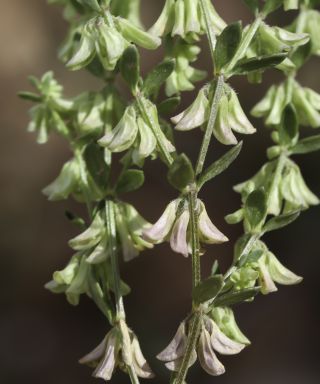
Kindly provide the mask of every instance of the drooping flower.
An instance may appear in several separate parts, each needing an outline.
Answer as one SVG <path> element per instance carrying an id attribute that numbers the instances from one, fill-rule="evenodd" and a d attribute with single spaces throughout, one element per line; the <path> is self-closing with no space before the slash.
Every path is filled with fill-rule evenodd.
<path id="1" fill-rule="evenodd" d="M 190 252 L 190 244 L 191 242 L 189 225 L 190 223 L 190 216 L 188 204 L 184 199 L 179 198 L 171 202 L 166 208 L 164 212 L 157 222 L 151 227 L 143 231 L 144 238 L 154 244 L 160 243 L 169 239 L 172 250 L 187 257 Z M 198 221 L 200 242 L 208 244 L 217 244 L 228 241 L 227 237 L 220 232 L 214 225 L 207 214 L 203 201 L 197 200 L 197 213 L 199 217 Z"/>
<path id="2" fill-rule="evenodd" d="M 279 215 L 282 210 L 285 212 L 295 211 L 301 209 L 306 209 L 310 206 L 319 204 L 319 199 L 310 190 L 306 184 L 299 168 L 292 160 L 286 158 L 282 171 L 278 176 L 274 182 L 270 197 L 268 200 L 268 214 Z M 253 191 L 262 188 L 266 191 L 269 191 L 275 172 L 277 164 L 277 160 L 273 160 L 264 165 L 257 174 L 250 179 L 234 187 L 234 191 L 241 193 L 243 201 L 245 201 L 248 195 Z"/>
<path id="3" fill-rule="evenodd" d="M 320 95 L 311 89 L 306 87 L 302 87 L 296 80 L 290 79 L 290 85 L 286 82 L 278 85 L 273 85 L 268 91 L 264 98 L 252 109 L 251 114 L 256 117 L 264 117 L 266 125 L 279 125 L 281 121 L 283 111 L 286 106 L 291 103 L 295 108 L 300 124 L 316 128 L 320 126 Z"/>
<path id="4" fill-rule="evenodd" d="M 150 224 L 145 221 L 140 214 L 136 211 L 134 207 L 129 204 L 118 202 L 116 205 L 116 226 L 122 254 L 125 261 L 128 261 L 139 255 L 139 252 L 146 248 L 153 248 L 152 244 L 144 239 L 142 235 L 144 230 L 150 227 Z M 86 261 L 91 264 L 98 264 L 108 259 L 108 237 L 104 210 L 102 209 L 97 212 L 90 226 L 82 233 L 69 241 L 69 245 L 75 250 L 80 251 L 87 251 L 88 255 Z"/>
<path id="5" fill-rule="evenodd" d="M 127 107 L 121 119 L 114 129 L 106 133 L 98 142 L 98 143 L 112 152 L 121 152 L 133 147 L 132 159 L 138 166 L 143 159 L 156 153 L 157 147 L 157 143 L 156 138 L 151 127 L 145 122 L 144 118 L 137 113 L 134 106 L 132 105 Z M 157 110 L 154 104 L 148 101 L 147 102 L 149 116 L 151 116 L 153 124 L 157 125 L 156 129 L 161 130 L 159 123 Z M 174 152 L 175 148 L 167 138 L 163 135 L 163 142 L 166 146 L 169 152 Z"/>
<path id="6" fill-rule="evenodd" d="M 51 132 L 56 132 L 65 137 L 69 137 L 69 129 L 65 121 L 72 114 L 74 105 L 72 101 L 66 99 L 62 97 L 63 88 L 54 78 L 53 72 L 50 71 L 44 74 L 41 79 L 30 77 L 29 79 L 31 83 L 36 89 L 37 93 L 29 92 L 20 92 L 19 96 L 23 98 L 38 103 L 30 109 L 30 114 L 31 120 L 28 126 L 28 132 L 37 132 L 37 141 L 40 145 L 46 143 Z"/>
<path id="7" fill-rule="evenodd" d="M 163 35 L 179 36 L 185 39 L 191 38 L 196 38 L 196 34 L 204 34 L 206 30 L 205 23 L 199 0 L 166 0 L 164 7 L 158 19 L 148 33 L 161 38 Z M 217 13 L 210 0 L 205 0 L 205 5 L 208 19 L 213 30 L 216 35 L 220 33 L 225 28 L 226 24 Z"/>
<path id="8" fill-rule="evenodd" d="M 130 42 L 132 42 L 147 49 L 156 49 L 160 44 L 160 40 L 137 27 L 128 20 L 120 17 L 111 17 L 113 22 L 107 22 L 102 16 L 96 16 L 89 20 L 81 29 L 81 39 L 79 44 L 74 40 L 68 43 L 72 46 L 77 44 L 77 47 L 68 50 L 74 53 L 67 63 L 67 67 L 73 70 L 81 69 L 91 63 L 97 55 L 103 67 L 108 71 L 114 70 L 115 66 Z"/>
<path id="9" fill-rule="evenodd" d="M 254 287 L 257 283 L 261 288 L 261 293 L 266 294 L 277 291 L 276 283 L 283 285 L 294 285 L 301 282 L 302 278 L 298 276 L 283 266 L 273 253 L 269 251 L 269 250 L 265 243 L 260 240 L 255 242 L 252 252 L 259 252 L 258 258 L 256 260 L 247 262 L 240 268 L 232 274 L 230 280 L 232 281 L 234 290 L 239 291 Z"/>
<path id="10" fill-rule="evenodd" d="M 237 140 L 232 131 L 233 131 L 243 134 L 251 134 L 255 132 L 255 130 L 243 111 L 235 91 L 229 86 L 225 84 L 223 94 L 220 101 L 213 133 L 219 142 L 228 145 L 237 143 Z M 208 88 L 204 87 L 200 91 L 197 97 L 191 106 L 178 115 L 172 118 L 172 120 L 176 125 L 177 130 L 185 131 L 193 129 L 201 126 L 208 121 L 210 113 L 210 105 L 208 92 Z"/>
<path id="11" fill-rule="evenodd" d="M 199 340 L 198 340 L 196 349 L 193 351 L 191 361 L 190 359 L 189 367 L 195 363 L 198 357 L 200 364 L 205 371 L 211 375 L 216 376 L 223 374 L 225 372 L 225 368 L 216 356 L 215 351 L 223 355 L 232 355 L 240 353 L 241 351 L 246 345 L 233 340 L 226 335 L 220 328 L 215 321 L 207 316 L 205 316 L 202 321 L 201 327 L 202 327 Z M 163 361 L 168 369 L 172 371 L 178 371 L 181 365 L 187 346 L 186 321 L 183 321 L 180 325 L 173 339 L 169 344 L 157 357 L 159 360 Z"/>
<path id="12" fill-rule="evenodd" d="M 137 336 L 130 330 L 128 330 L 129 334 L 129 345 L 126 345 L 123 340 L 124 339 L 121 333 L 121 326 L 112 328 L 99 345 L 91 352 L 79 360 L 79 364 L 84 364 L 94 368 L 93 377 L 102 379 L 108 381 L 111 379 L 115 370 L 118 366 L 125 370 L 128 363 L 128 358 L 130 361 L 130 365 L 134 370 L 138 377 L 145 378 L 150 378 L 155 377 L 153 373 L 145 359 L 141 351 Z"/>

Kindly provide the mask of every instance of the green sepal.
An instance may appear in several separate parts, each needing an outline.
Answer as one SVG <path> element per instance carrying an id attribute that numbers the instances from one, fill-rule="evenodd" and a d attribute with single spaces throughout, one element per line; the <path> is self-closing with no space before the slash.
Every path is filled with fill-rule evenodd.
<path id="1" fill-rule="evenodd" d="M 231 24 L 224 29 L 217 39 L 216 47 L 214 52 L 215 60 L 216 71 L 219 72 L 231 61 L 235 54 L 239 46 L 241 40 L 242 34 L 242 29 L 241 22 L 238 22 Z"/>
<path id="2" fill-rule="evenodd" d="M 67 210 L 66 209 L 65 214 L 66 218 L 72 223 L 80 227 L 84 230 L 86 229 L 86 224 L 84 219 L 72 213 L 71 211 Z"/>
<path id="3" fill-rule="evenodd" d="M 86 163 L 87 169 L 92 178 L 97 185 L 101 190 L 105 192 L 107 187 L 110 171 L 110 167 L 106 163 L 104 157 L 104 149 L 96 143 L 92 141 L 86 148 L 84 152 L 84 159 Z"/>
<path id="4" fill-rule="evenodd" d="M 287 214 L 279 215 L 281 216 L 274 217 L 267 222 L 263 227 L 263 231 L 264 233 L 280 229 L 290 224 L 298 218 L 300 214 L 300 211 L 295 211 L 297 212 L 292 212 Z"/>
<path id="5" fill-rule="evenodd" d="M 159 90 L 161 86 L 162 86 L 172 73 L 174 71 L 176 63 L 175 59 L 166 59 L 161 63 L 154 68 L 147 76 L 145 80 L 142 89 L 143 93 L 148 97 Z"/>
<path id="6" fill-rule="evenodd" d="M 221 290 L 222 289 L 224 280 L 222 275 L 216 275 L 210 277 L 202 282 L 197 286 L 194 289 L 192 295 L 193 301 L 199 304 L 203 303 L 215 298 L 217 295 Z"/>
<path id="7" fill-rule="evenodd" d="M 134 191 L 140 188 L 144 183 L 145 178 L 142 170 L 132 169 L 125 171 L 118 181 L 115 190 L 117 194 L 122 194 Z"/>
<path id="8" fill-rule="evenodd" d="M 123 77 L 129 86 L 133 94 L 136 94 L 139 81 L 140 73 L 140 58 L 139 53 L 135 45 L 131 45 L 127 47 L 122 56 L 120 63 L 120 70 Z"/>
<path id="9" fill-rule="evenodd" d="M 274 67 L 278 65 L 287 57 L 287 53 L 277 53 L 279 54 L 268 55 L 246 59 L 240 60 L 237 64 L 232 71 L 233 74 L 238 75 L 246 75 L 253 72 L 258 71 L 263 71 L 269 68 Z"/>
<path id="10" fill-rule="evenodd" d="M 260 228 L 263 223 L 266 217 L 267 213 L 267 198 L 265 193 L 263 189 L 258 189 L 249 194 L 248 198 L 246 200 L 244 208 L 244 215 L 245 219 L 249 226 L 251 230 L 255 231 Z"/>
<path id="11" fill-rule="evenodd" d="M 286 146 L 291 146 L 296 144 L 299 137 L 299 128 L 298 117 L 295 109 L 293 105 L 289 103 L 284 110 L 282 115 L 282 119 L 279 130 L 279 141 L 281 145 Z"/>
<path id="12" fill-rule="evenodd" d="M 158 113 L 161 115 L 169 115 L 173 112 L 175 111 L 175 110 L 179 105 L 181 101 L 181 97 L 179 96 L 175 96 L 164 100 L 158 105 Z"/>
<path id="13" fill-rule="evenodd" d="M 237 304 L 253 299 L 259 292 L 260 291 L 260 287 L 256 287 L 254 288 L 244 289 L 244 290 L 236 292 L 227 293 L 223 295 L 222 295 L 215 300 L 214 301 L 214 306 L 221 307 L 227 306 L 231 306 Z"/>
<path id="14" fill-rule="evenodd" d="M 320 135 L 315 135 L 303 139 L 299 141 L 298 142 L 291 150 L 292 155 L 293 154 L 304 154 L 309 153 L 320 150 Z"/>
<path id="15" fill-rule="evenodd" d="M 22 99 L 34 102 L 40 102 L 42 101 L 42 97 L 41 96 L 31 92 L 24 91 L 20 91 L 19 93 L 18 91 L 18 96 Z"/>
<path id="16" fill-rule="evenodd" d="M 193 167 L 191 162 L 188 157 L 184 154 L 179 154 L 175 159 L 169 169 L 167 176 L 169 183 L 175 188 L 181 191 L 191 183 L 193 182 L 195 177 Z"/>
<path id="17" fill-rule="evenodd" d="M 204 184 L 217 176 L 226 170 L 234 161 L 238 156 L 242 148 L 242 142 L 240 142 L 235 146 L 219 159 L 207 168 L 200 177 L 198 183 L 199 190 Z"/>

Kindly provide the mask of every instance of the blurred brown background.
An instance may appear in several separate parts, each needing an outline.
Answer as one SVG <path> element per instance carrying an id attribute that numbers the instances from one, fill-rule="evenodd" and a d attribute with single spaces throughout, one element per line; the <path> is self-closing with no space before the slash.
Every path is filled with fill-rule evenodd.
<path id="1" fill-rule="evenodd" d="M 19 100 L 16 96 L 17 90 L 30 89 L 26 78 L 30 73 L 39 76 L 49 69 L 53 69 L 57 77 L 65 86 L 67 95 L 72 96 L 86 89 L 98 89 L 97 81 L 84 72 L 69 73 L 56 58 L 56 50 L 65 33 L 66 26 L 57 7 L 50 7 L 42 0 L 12 0 L 1 2 L 0 25 L 1 134 L 0 149 L 1 254 L 0 367 L 1 383 L 89 384 L 96 381 L 90 377 L 90 370 L 77 364 L 77 360 L 100 341 L 109 327 L 89 300 L 82 299 L 80 307 L 74 308 L 68 305 L 63 296 L 55 296 L 44 290 L 43 286 L 50 278 L 53 271 L 63 266 L 72 253 L 65 243 L 78 231 L 64 218 L 64 211 L 69 203 L 48 203 L 40 192 L 55 176 L 70 153 L 62 141 L 54 136 L 46 146 L 38 146 L 33 135 L 26 133 L 28 103 Z M 233 383 L 314 384 L 319 383 L 320 304 L 319 299 L 319 234 L 320 206 L 303 214 L 295 224 L 267 237 L 270 247 L 288 267 L 306 279 L 297 287 L 280 287 L 279 292 L 267 297 L 258 297 L 253 304 L 240 306 L 236 310 L 240 325 L 253 344 L 237 357 L 221 357 L 228 372 L 221 378 L 208 377 L 198 366 L 192 369 L 188 383 Z M 122 266 L 123 277 L 134 290 L 125 300 L 129 322 L 139 336 L 144 351 L 158 376 L 154 383 L 167 383 L 168 373 L 154 357 L 168 342 L 190 307 L 190 261 L 170 251 L 167 244 L 145 253 L 135 261 Z M 246 137 L 243 153 L 231 169 L 206 188 L 202 196 L 207 202 L 209 212 L 215 222 L 231 239 L 230 244 L 210 248 L 203 260 L 205 275 L 216 256 L 225 268 L 231 260 L 232 244 L 241 232 L 240 226 L 232 227 L 225 224 L 223 216 L 239 207 L 239 196 L 232 191 L 231 186 L 253 174 L 265 160 L 265 150 L 270 135 L 259 121 L 253 120 L 258 129 L 257 135 Z M 167 187 L 164 166 L 157 162 L 147 164 L 145 189 L 129 197 L 148 220 L 154 221 L 176 192 Z M 262 87 L 248 85 L 244 78 L 234 83 L 247 112 L 264 93 L 270 82 L 281 78 L 280 73 L 267 73 Z M 312 190 L 320 196 L 319 153 L 297 159 Z M 215 0 L 216 7 L 228 22 L 242 18 L 247 22 L 250 16 L 241 1 Z M 201 138 L 200 131 L 177 135 L 178 147 L 195 158 Z M 320 91 L 319 60 L 313 59 L 303 70 L 299 77 L 302 82 Z M 145 24 L 149 26 L 158 14 L 164 1 L 142 0 Z M 161 52 L 153 54 L 145 53 L 145 70 L 150 69 L 160 58 Z M 294 16 L 294 12 L 285 16 L 280 11 L 270 22 L 285 24 Z M 205 40 L 204 51 L 197 67 L 211 69 Z M 215 144 L 211 149 L 209 162 L 218 157 L 225 149 Z M 113 383 L 129 382 L 122 374 L 116 374 Z M 184 105 L 188 105 L 194 94 L 184 96 Z M 75 206 L 78 213 L 83 208 Z M 307 133 L 316 134 L 310 128 Z"/>

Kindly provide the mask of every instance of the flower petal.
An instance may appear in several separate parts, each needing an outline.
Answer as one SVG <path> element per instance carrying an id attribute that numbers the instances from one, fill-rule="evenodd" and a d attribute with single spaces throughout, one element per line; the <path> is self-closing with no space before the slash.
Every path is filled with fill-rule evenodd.
<path id="1" fill-rule="evenodd" d="M 182 357 L 170 362 L 169 362 L 165 364 L 166 368 L 174 372 L 178 372 L 181 366 L 183 359 L 183 357 Z M 193 350 L 191 356 L 188 367 L 189 368 L 196 362 L 197 358 L 197 354 L 195 350 Z"/>
<path id="2" fill-rule="evenodd" d="M 286 285 L 292 285 L 300 283 L 303 279 L 303 278 L 295 274 L 282 265 L 273 253 L 269 252 L 268 253 L 267 258 L 268 268 L 271 276 L 273 280 L 279 284 Z"/>
<path id="3" fill-rule="evenodd" d="M 184 210 L 184 211 L 177 219 L 173 227 L 170 239 L 170 245 L 173 251 L 174 251 L 181 254 L 186 257 L 188 257 L 188 251 L 187 232 L 190 216 L 189 210 Z"/>
<path id="4" fill-rule="evenodd" d="M 221 232 L 220 232 L 212 222 L 209 217 L 206 211 L 205 206 L 202 202 L 200 202 L 201 206 L 201 212 L 199 216 L 199 228 L 201 240 L 202 241 L 209 244 L 217 244 L 222 243 L 228 241 L 228 238 Z"/>
<path id="5" fill-rule="evenodd" d="M 132 342 L 133 359 L 133 363 L 134 367 L 136 373 L 139 377 L 149 379 L 147 378 L 152 378 L 155 376 L 143 355 L 137 338 L 134 334 Z"/>
<path id="6" fill-rule="evenodd" d="M 213 376 L 217 376 L 221 375 L 225 373 L 225 369 L 221 362 L 219 361 L 212 348 L 211 344 L 210 335 L 206 329 L 203 329 L 201 333 L 199 342 L 198 351 L 198 355 L 200 363 L 203 369 L 209 374 Z"/>
<path id="7" fill-rule="evenodd" d="M 171 202 L 166 208 L 164 212 L 157 222 L 150 228 L 148 228 L 143 231 L 143 236 L 149 241 L 153 243 L 159 243 L 165 240 L 171 230 L 175 220 L 176 216 L 176 210 L 180 200 L 178 199 Z"/>
<path id="8" fill-rule="evenodd" d="M 213 349 L 217 351 L 219 353 L 225 355 L 232 355 L 240 353 L 245 347 L 245 345 L 237 342 L 231 339 L 222 332 L 214 321 L 212 321 L 211 344 Z"/>
<path id="9" fill-rule="evenodd" d="M 185 330 L 185 322 L 182 322 L 179 327 L 174 337 L 167 347 L 159 354 L 158 353 L 157 357 L 159 360 L 169 362 L 178 359 L 183 356 L 185 351 L 187 342 L 187 338 Z"/>

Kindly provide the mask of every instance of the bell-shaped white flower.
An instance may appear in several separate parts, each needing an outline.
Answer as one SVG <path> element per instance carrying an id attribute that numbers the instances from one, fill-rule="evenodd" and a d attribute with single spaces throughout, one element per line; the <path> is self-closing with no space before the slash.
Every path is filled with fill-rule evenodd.
<path id="1" fill-rule="evenodd" d="M 217 376 L 221 375 L 225 373 L 225 368 L 219 360 L 216 355 L 212 346 L 211 339 L 209 332 L 204 328 L 201 333 L 199 342 L 198 351 L 198 355 L 200 363 L 202 367 L 208 374 L 213 376 Z"/>
<path id="2" fill-rule="evenodd" d="M 194 102 L 184 111 L 175 117 L 171 118 L 171 120 L 176 126 L 174 127 L 178 130 L 185 131 L 193 129 L 202 125 L 208 120 L 208 116 L 209 102 L 207 96 L 207 88 L 202 88 L 199 92 Z"/>
<path id="3" fill-rule="evenodd" d="M 215 124 L 213 132 L 216 138 L 222 143 L 228 145 L 232 145 L 237 143 L 237 140 L 233 133 L 233 131 L 243 134 L 251 134 L 255 132 L 255 130 L 245 114 L 241 106 L 235 91 L 229 86 L 225 85 L 223 94 L 220 100 Z M 210 113 L 210 104 L 208 98 L 208 91 L 206 87 L 202 88 L 197 97 L 190 107 L 178 115 L 172 118 L 172 120 L 176 125 L 175 129 L 187 131 L 201 126 L 208 121 Z"/>
<path id="4" fill-rule="evenodd" d="M 151 228 L 147 229 L 143 232 L 145 239 L 153 243 L 160 243 L 166 240 L 170 239 L 170 243 L 172 250 L 185 256 L 187 258 L 191 250 L 190 243 L 191 245 L 190 222 L 190 216 L 188 203 L 180 197 L 169 204 L 160 218 Z M 204 204 L 199 200 L 197 200 L 197 213 L 199 216 L 199 235 L 201 243 L 212 244 L 218 244 L 229 240 L 222 234 L 214 225 L 208 216 Z"/>

